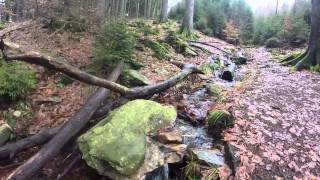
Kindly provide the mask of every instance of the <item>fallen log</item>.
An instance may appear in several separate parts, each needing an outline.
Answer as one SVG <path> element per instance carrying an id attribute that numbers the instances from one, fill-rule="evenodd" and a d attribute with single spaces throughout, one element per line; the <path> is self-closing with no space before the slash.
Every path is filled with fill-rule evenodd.
<path id="1" fill-rule="evenodd" d="M 117 92 L 121 94 L 130 99 L 131 98 L 145 97 L 151 95 L 161 92 L 172 87 L 178 83 L 183 80 L 188 76 L 192 74 L 198 73 L 202 73 L 200 69 L 193 65 L 173 62 L 183 69 L 180 73 L 165 81 L 158 84 L 145 86 L 143 87 L 129 88 L 106 79 L 100 78 L 83 71 L 66 63 L 61 60 L 55 59 L 49 56 L 44 56 L 37 52 L 33 52 L 25 53 L 23 49 L 19 45 L 9 42 L 5 42 L 1 40 L 0 48 L 4 57 L 7 61 L 14 60 L 26 62 L 32 64 L 38 65 L 44 67 L 63 73 L 73 78 L 85 83 L 97 86 L 106 88 L 112 91 Z"/>
<path id="2" fill-rule="evenodd" d="M 11 159 L 18 153 L 26 149 L 31 148 L 37 145 L 41 145 L 45 143 L 50 139 L 56 134 L 57 134 L 61 127 L 62 126 L 59 126 L 54 128 L 43 130 L 37 134 L 34 135 L 18 141 L 14 143 L 8 144 L 4 146 L 0 147 L 0 159 L 4 159 L 8 158 Z"/>
<path id="3" fill-rule="evenodd" d="M 62 126 L 58 133 L 46 144 L 32 157 L 22 165 L 12 172 L 7 179 L 10 180 L 16 180 L 31 179 L 34 174 L 44 166 L 44 165 L 58 154 L 63 146 L 81 130 L 90 120 L 94 114 L 109 94 L 111 92 L 107 89 L 103 88 L 99 88 L 94 95 L 89 98 L 85 104 L 66 124 Z M 120 75 L 123 67 L 123 61 L 117 67 L 111 74 L 108 79 L 110 81 L 116 81 Z"/>

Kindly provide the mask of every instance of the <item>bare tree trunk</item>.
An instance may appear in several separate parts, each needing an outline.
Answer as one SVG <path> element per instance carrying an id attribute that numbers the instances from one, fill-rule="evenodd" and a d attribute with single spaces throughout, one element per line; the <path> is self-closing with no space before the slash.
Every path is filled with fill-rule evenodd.
<path id="1" fill-rule="evenodd" d="M 169 8 L 168 4 L 168 0 L 162 0 L 162 4 L 160 18 L 160 22 L 165 22 L 167 20 L 168 14 L 168 8 Z"/>
<path id="2" fill-rule="evenodd" d="M 276 15 L 278 15 L 278 10 L 279 4 L 279 0 L 277 0 L 276 5 Z"/>
<path id="3" fill-rule="evenodd" d="M 194 4 L 195 0 L 186 0 L 186 8 L 184 16 L 182 30 L 188 34 L 192 34 L 193 28 L 194 9 Z"/>

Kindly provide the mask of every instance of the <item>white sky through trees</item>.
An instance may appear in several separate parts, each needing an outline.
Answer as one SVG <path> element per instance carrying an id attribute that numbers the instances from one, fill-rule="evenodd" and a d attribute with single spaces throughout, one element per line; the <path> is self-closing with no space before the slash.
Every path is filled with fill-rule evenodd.
<path id="1" fill-rule="evenodd" d="M 277 0 L 245 0 L 252 8 L 255 13 L 262 14 L 267 14 L 272 12 L 275 11 L 276 4 Z M 287 6 L 287 8 L 290 8 L 294 2 L 296 0 L 279 0 L 279 9 L 281 9 Z M 169 0 L 169 6 L 172 7 L 182 0 Z"/>

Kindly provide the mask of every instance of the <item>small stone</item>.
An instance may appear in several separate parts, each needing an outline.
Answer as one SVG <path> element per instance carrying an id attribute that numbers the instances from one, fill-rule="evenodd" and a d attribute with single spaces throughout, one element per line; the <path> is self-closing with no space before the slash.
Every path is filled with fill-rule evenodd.
<path id="1" fill-rule="evenodd" d="M 167 148 L 167 149 L 172 151 L 175 152 L 183 153 L 186 152 L 187 148 L 187 145 L 183 144 L 173 144 L 169 145 L 166 145 L 163 147 Z"/>
<path id="2" fill-rule="evenodd" d="M 183 160 L 183 156 L 179 155 L 176 153 L 170 153 L 166 155 L 166 163 L 172 164 L 182 162 Z"/>
<path id="3" fill-rule="evenodd" d="M 13 117 L 14 115 L 17 119 L 18 118 L 21 116 L 22 112 L 20 111 L 14 111 L 13 113 Z"/>
<path id="4" fill-rule="evenodd" d="M 157 137 L 158 141 L 164 144 L 178 144 L 182 143 L 183 140 L 181 135 L 177 133 L 173 132 L 168 132 L 166 133 L 160 133 Z"/>
<path id="5" fill-rule="evenodd" d="M 217 150 L 205 150 L 191 149 L 191 151 L 202 163 L 214 166 L 223 166 L 225 163 L 224 157 L 221 151 Z"/>

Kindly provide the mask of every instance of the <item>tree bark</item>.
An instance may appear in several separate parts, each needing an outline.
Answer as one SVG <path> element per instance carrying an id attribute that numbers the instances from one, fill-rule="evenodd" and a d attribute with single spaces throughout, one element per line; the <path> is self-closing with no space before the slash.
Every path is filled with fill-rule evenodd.
<path id="1" fill-rule="evenodd" d="M 162 0 L 162 4 L 160 18 L 160 22 L 165 22 L 167 20 L 168 16 L 168 8 L 169 8 L 168 4 L 168 0 Z"/>
<path id="2" fill-rule="evenodd" d="M 193 28 L 194 9 L 194 6 L 195 0 L 186 0 L 186 5 L 185 10 L 186 8 L 185 12 L 183 22 L 182 30 L 188 34 L 192 34 Z"/>
<path id="3" fill-rule="evenodd" d="M 40 149 L 40 151 L 9 175 L 8 180 L 16 180 L 31 179 L 34 174 L 39 170 L 50 160 L 58 154 L 63 146 L 73 137 L 86 125 L 103 102 L 110 92 L 108 89 L 101 88 L 96 91 L 96 93 L 91 96 L 82 108 L 64 125 L 62 127 L 58 134 L 53 138 L 45 145 Z M 110 74 L 109 78 L 110 81 L 116 81 L 120 75 L 123 67 L 123 62 L 118 65 L 118 67 Z"/>

